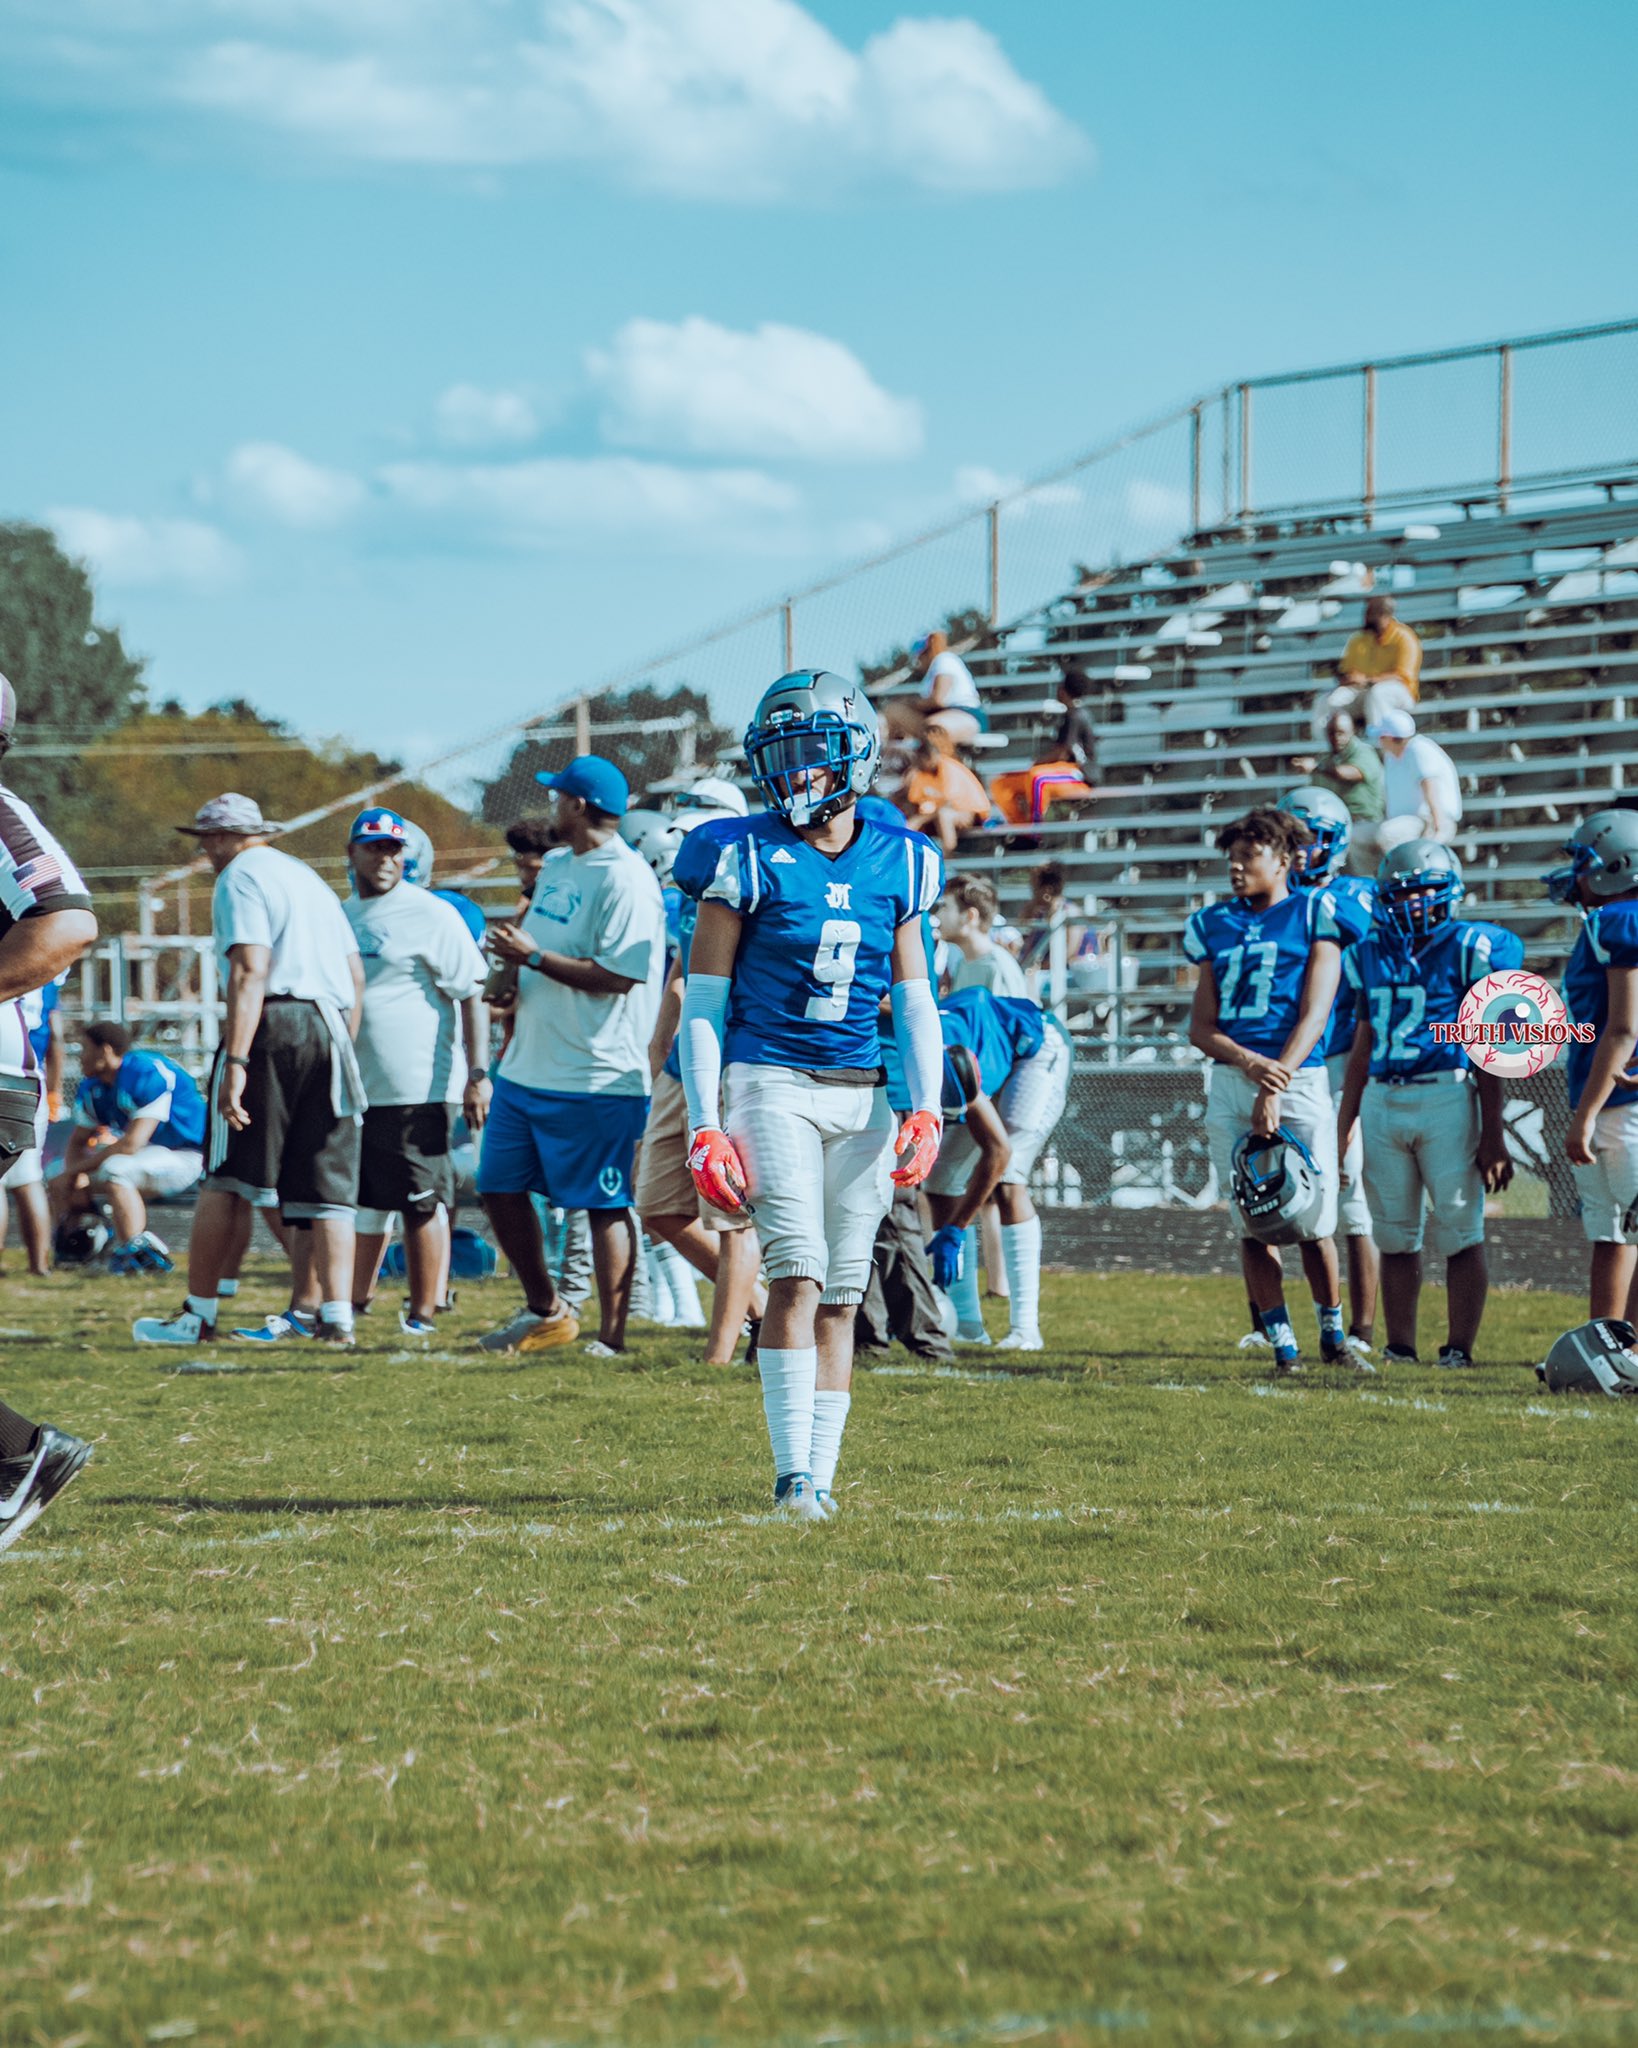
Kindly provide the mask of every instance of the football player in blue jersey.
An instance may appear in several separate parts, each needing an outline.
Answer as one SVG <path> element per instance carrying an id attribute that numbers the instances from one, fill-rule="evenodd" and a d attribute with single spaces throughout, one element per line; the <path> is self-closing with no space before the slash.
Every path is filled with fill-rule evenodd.
<path id="1" fill-rule="evenodd" d="M 1454 1027 L 1469 989 L 1489 973 L 1520 968 L 1524 952 L 1518 936 L 1492 924 L 1457 919 L 1454 913 L 1465 892 L 1458 858 L 1438 841 L 1418 838 L 1391 850 L 1378 868 L 1378 918 L 1372 933 L 1344 955 L 1343 979 L 1358 1000 L 1358 1020 L 1338 1110 L 1338 1145 L 1363 1135 L 1365 1189 L 1381 1257 L 1388 1363 L 1415 1362 L 1424 1231 L 1446 1262 L 1448 1331 L 1437 1362 L 1444 1367 L 1471 1367 L 1488 1288 L 1484 1233 L 1486 1193 L 1505 1189 L 1513 1173 L 1505 1141 L 1501 1082 L 1472 1065 L 1462 1044 L 1436 1038 L 1434 1026 Z"/>
<path id="2" fill-rule="evenodd" d="M 769 810 L 746 820 L 702 825 L 684 839 L 673 868 L 676 884 L 699 903 L 682 1014 L 681 1065 L 691 1128 L 689 1163 L 698 1191 L 722 1210 L 753 1209 L 770 1290 L 759 1350 L 765 1413 L 774 1456 L 776 1506 L 800 1520 L 826 1519 L 850 1397 L 854 1312 L 868 1282 L 873 1242 L 892 1190 L 924 1181 L 938 1154 L 943 1043 L 925 953 L 923 920 L 942 890 L 941 856 L 921 835 L 860 820 L 854 807 L 874 776 L 881 746 L 875 714 L 859 685 L 811 669 L 779 679 L 763 696 L 744 738 L 748 766 Z M 882 1085 L 878 1008 L 888 992 L 912 1110 L 897 1128 Z"/>
<path id="3" fill-rule="evenodd" d="M 1638 813 L 1614 807 L 1591 815 L 1564 846 L 1571 865 L 1545 878 L 1553 900 L 1581 907 L 1584 922 L 1566 969 L 1562 992 L 1571 1022 L 1597 1027 L 1594 1042 L 1569 1044 L 1567 1074 L 1572 1116 L 1565 1146 L 1581 1199 L 1583 1227 L 1591 1244 L 1591 1317 L 1631 1320 L 1638 1303 L 1634 1248 L 1638 1243 L 1638 1072 L 1632 1071 L 1638 1036 Z"/>
<path id="4" fill-rule="evenodd" d="M 926 1186 L 936 1232 L 928 1243 L 936 1281 L 952 1295 L 959 1317 L 958 1342 L 989 1344 L 977 1292 L 978 1241 L 973 1224 L 993 1192 L 998 1194 L 1003 1261 L 1009 1284 L 1009 1329 L 997 1348 L 1036 1351 L 1044 1348 L 1039 1323 L 1041 1224 L 1027 1188 L 1028 1177 L 1065 1108 L 1072 1057 L 1069 1035 L 1058 1019 L 1027 998 L 1001 998 L 984 989 L 968 988 L 948 996 L 939 1006 L 944 1045 L 943 1107 L 946 1125 L 939 1157 Z"/>
<path id="5" fill-rule="evenodd" d="M 1256 808 L 1218 833 L 1217 846 L 1228 858 L 1232 898 L 1192 913 L 1184 929 L 1184 954 L 1200 966 L 1191 1011 L 1190 1040 L 1213 1060 L 1206 1124 L 1220 1187 L 1232 1187 L 1234 1147 L 1248 1130 L 1264 1138 L 1283 1130 L 1308 1148 L 1324 1192 L 1321 1210 L 1300 1252 L 1318 1320 L 1322 1360 L 1370 1368 L 1346 1346 L 1334 1240 L 1337 1179 L 1335 1118 L 1322 1059 L 1322 1046 L 1336 996 L 1345 937 L 1330 890 L 1290 888 L 1295 859 L 1308 842 L 1308 830 L 1283 811 Z M 1275 1247 L 1243 1234 L 1240 1257 L 1247 1293 L 1282 1374 L 1301 1370 L 1300 1350 L 1285 1306 L 1280 1253 Z"/>
<path id="6" fill-rule="evenodd" d="M 1304 784 L 1289 791 L 1276 804 L 1308 829 L 1310 840 L 1294 857 L 1291 880 L 1296 889 L 1326 888 L 1333 898 L 1337 921 L 1351 943 L 1366 935 L 1377 909 L 1375 880 L 1345 872 L 1352 823 L 1347 807 L 1334 792 L 1320 785 Z M 1361 1141 L 1357 1133 L 1339 1158 L 1338 1224 L 1344 1240 L 1347 1266 L 1349 1320 L 1346 1342 L 1360 1357 L 1370 1357 L 1380 1273 L 1363 1181 Z M 1343 979 L 1321 1047 L 1334 1108 L 1339 1106 L 1356 1020 L 1354 989 Z"/>

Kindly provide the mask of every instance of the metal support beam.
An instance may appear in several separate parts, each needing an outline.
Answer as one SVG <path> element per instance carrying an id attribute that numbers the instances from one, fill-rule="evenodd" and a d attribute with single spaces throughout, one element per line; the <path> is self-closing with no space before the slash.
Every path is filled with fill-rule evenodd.
<path id="1" fill-rule="evenodd" d="M 1000 506 L 998 502 L 990 504 L 987 510 L 988 570 L 988 622 L 992 627 L 998 623 L 1000 616 L 1001 545 L 1000 538 Z"/>
<path id="2" fill-rule="evenodd" d="M 1363 503 L 1365 525 L 1371 527 L 1376 490 L 1377 394 L 1377 374 L 1374 364 L 1366 364 L 1363 372 L 1364 386 Z"/>
<path id="3" fill-rule="evenodd" d="M 1191 410 L 1191 490 L 1191 532 L 1200 532 L 1202 521 L 1203 407 L 1197 402 Z"/>
<path id="4" fill-rule="evenodd" d="M 1513 350 L 1504 343 L 1499 350 L 1498 493 L 1498 505 L 1503 512 L 1507 511 L 1512 473 L 1513 373 Z"/>
<path id="5" fill-rule="evenodd" d="M 575 703 L 575 718 L 576 750 L 578 755 L 587 755 L 592 751 L 591 734 L 591 705 L 589 697 L 582 697 Z"/>
<path id="6" fill-rule="evenodd" d="M 1221 480 L 1221 523 L 1226 526 L 1230 519 L 1232 507 L 1232 441 L 1230 421 L 1230 391 L 1226 386 L 1221 394 L 1222 414 Z"/>
<path id="7" fill-rule="evenodd" d="M 791 673 L 795 667 L 794 604 L 792 600 L 787 599 L 782 606 L 783 668 L 785 673 Z"/>
<path id="8" fill-rule="evenodd" d="M 1252 389 L 1249 384 L 1243 383 L 1238 386 L 1239 402 L 1239 440 L 1240 448 L 1239 465 L 1240 511 L 1243 518 L 1249 518 L 1253 507 L 1252 470 Z"/>

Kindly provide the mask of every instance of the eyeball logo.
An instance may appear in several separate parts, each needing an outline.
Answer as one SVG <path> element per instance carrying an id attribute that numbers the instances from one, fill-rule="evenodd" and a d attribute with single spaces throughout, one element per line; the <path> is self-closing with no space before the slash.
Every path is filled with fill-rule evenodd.
<path id="1" fill-rule="evenodd" d="M 1467 991 L 1454 1026 L 1433 1026 L 1435 1036 L 1445 1035 L 1463 1046 L 1471 1063 L 1485 1073 L 1504 1079 L 1530 1078 L 1549 1066 L 1566 1043 L 1584 1042 L 1596 1035 L 1595 1026 L 1572 1024 L 1557 990 L 1539 976 L 1520 970 L 1490 973 Z"/>

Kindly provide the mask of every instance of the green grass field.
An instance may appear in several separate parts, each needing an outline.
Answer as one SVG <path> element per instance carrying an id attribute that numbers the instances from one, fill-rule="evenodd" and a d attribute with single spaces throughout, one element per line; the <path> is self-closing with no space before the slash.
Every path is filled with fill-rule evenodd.
<path id="1" fill-rule="evenodd" d="M 103 1441 L 93 1464 L 0 1568 L 0 2042 L 57 2044 L 680 2043 L 808 2044 L 1638 2039 L 1635 1411 L 1541 1397 L 1527 1367 L 1582 1309 L 1563 1295 L 1497 1295 L 1476 1375 L 1408 1369 L 1274 1386 L 1234 1346 L 1243 1310 L 1232 1282 L 1126 1276 L 1049 1281 L 1047 1354 L 861 1373 L 831 1527 L 773 1524 L 755 1376 L 708 1372 L 671 1335 L 641 1334 L 633 1363 L 492 1360 L 469 1346 L 515 1299 L 509 1284 L 472 1290 L 436 1354 L 408 1355 L 386 1311 L 353 1354 L 210 1355 L 222 1372 L 188 1372 L 122 1341 L 130 1315 L 174 1291 L 110 1281 L 5 1282 L 6 1398 Z M 243 1308 L 277 1305 L 270 1275 Z"/>

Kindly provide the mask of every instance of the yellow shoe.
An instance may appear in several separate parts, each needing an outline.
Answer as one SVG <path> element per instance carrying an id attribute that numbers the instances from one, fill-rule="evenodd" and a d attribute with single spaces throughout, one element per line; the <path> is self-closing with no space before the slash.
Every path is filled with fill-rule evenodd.
<path id="1" fill-rule="evenodd" d="M 520 1338 L 515 1347 L 520 1354 L 541 1351 L 568 1345 L 579 1336 L 580 1324 L 571 1310 L 564 1309 L 557 1316 L 539 1321 Z"/>

